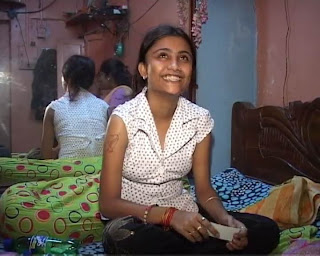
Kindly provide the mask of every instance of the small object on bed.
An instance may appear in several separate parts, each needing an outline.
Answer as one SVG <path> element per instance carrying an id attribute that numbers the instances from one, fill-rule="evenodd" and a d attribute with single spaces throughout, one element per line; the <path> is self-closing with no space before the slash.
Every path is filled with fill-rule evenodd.
<path id="1" fill-rule="evenodd" d="M 241 210 L 243 212 L 262 215 L 270 218 L 277 222 L 279 228 L 284 229 L 303 226 L 312 224 L 316 220 L 317 214 L 320 204 L 320 184 L 313 182 L 309 179 L 299 176 L 295 176 L 294 178 L 282 184 L 271 189 L 270 195 L 261 201 L 256 203 Z"/>
<path id="2" fill-rule="evenodd" d="M 241 229 L 237 228 L 226 226 L 219 224 L 211 222 L 211 224 L 219 233 L 219 237 L 217 237 L 210 232 L 209 230 L 208 235 L 219 239 L 228 241 L 232 241 L 233 237 L 234 234 L 240 232 L 240 230 Z"/>

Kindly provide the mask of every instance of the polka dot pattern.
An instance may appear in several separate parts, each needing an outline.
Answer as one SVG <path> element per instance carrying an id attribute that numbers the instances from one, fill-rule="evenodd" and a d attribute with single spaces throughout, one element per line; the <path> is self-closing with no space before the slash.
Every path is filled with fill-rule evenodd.
<path id="1" fill-rule="evenodd" d="M 54 110 L 54 118 L 55 134 L 60 146 L 59 158 L 77 158 L 97 156 L 101 156 L 102 154 L 103 141 L 107 123 L 107 116 L 108 104 L 104 101 L 96 97 L 82 88 L 74 101 L 70 101 L 69 97 L 67 93 L 62 97 L 50 103 L 47 108 L 50 108 Z M 64 170 L 67 171 L 71 171 L 70 168 L 66 166 Z"/>
<path id="2" fill-rule="evenodd" d="M 132 100 L 118 107 L 113 111 L 113 115 L 119 116 L 125 123 L 128 134 L 129 143 L 125 155 L 123 169 L 122 198 L 144 205 L 157 204 L 161 206 L 172 206 L 183 210 L 194 211 L 198 211 L 198 208 L 189 192 L 183 189 L 183 183 L 182 178 L 191 170 L 192 164 L 192 158 L 196 145 L 204 139 L 211 131 L 213 127 L 213 120 L 208 111 L 194 104 L 182 97 L 179 98 L 178 104 L 169 128 L 166 135 L 164 149 L 162 150 L 153 117 L 147 100 L 145 95 L 146 87 L 139 95 Z"/>

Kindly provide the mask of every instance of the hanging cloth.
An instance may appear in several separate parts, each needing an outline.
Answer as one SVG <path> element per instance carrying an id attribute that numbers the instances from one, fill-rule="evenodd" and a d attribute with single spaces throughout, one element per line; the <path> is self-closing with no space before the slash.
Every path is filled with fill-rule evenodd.
<path id="1" fill-rule="evenodd" d="M 37 120 L 42 120 L 43 118 L 45 109 L 47 105 L 57 98 L 57 54 L 55 49 L 43 49 L 40 56 L 37 61 L 34 71 L 34 76 L 32 84 L 32 96 L 31 107 L 34 112 L 35 118 Z"/>

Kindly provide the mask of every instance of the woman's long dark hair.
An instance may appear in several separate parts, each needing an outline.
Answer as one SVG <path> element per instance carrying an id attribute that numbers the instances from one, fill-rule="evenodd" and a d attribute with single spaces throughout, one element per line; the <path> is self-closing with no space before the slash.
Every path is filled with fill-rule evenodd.
<path id="1" fill-rule="evenodd" d="M 196 79 L 196 49 L 191 39 L 181 28 L 168 25 L 159 25 L 148 32 L 145 36 L 141 44 L 139 52 L 138 60 L 134 77 L 133 78 L 133 86 L 134 96 L 141 92 L 142 89 L 147 85 L 147 81 L 143 79 L 139 72 L 138 67 L 139 63 L 146 63 L 146 57 L 147 53 L 152 46 L 159 40 L 165 37 L 170 36 L 174 36 L 179 37 L 185 40 L 188 44 L 191 50 L 192 57 L 192 68 L 191 83 L 195 83 Z"/>
<path id="2" fill-rule="evenodd" d="M 100 68 L 100 72 L 104 73 L 107 76 L 111 76 L 114 80 L 117 86 L 120 85 L 126 85 L 130 87 L 131 87 L 132 81 L 132 76 L 127 67 L 122 61 L 116 58 L 111 58 L 106 60 L 101 64 Z"/>
<path id="3" fill-rule="evenodd" d="M 69 57 L 62 67 L 62 71 L 63 77 L 68 86 L 72 88 L 72 94 L 69 90 L 69 96 L 71 101 L 75 99 L 81 88 L 85 89 L 89 89 L 93 83 L 95 75 L 95 65 L 92 59 L 88 57 L 80 55 L 74 55 Z"/>

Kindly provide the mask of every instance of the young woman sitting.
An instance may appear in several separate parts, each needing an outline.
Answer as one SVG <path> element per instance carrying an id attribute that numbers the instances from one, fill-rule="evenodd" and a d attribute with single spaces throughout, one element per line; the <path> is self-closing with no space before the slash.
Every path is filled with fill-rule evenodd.
<path id="1" fill-rule="evenodd" d="M 106 253 L 125 254 L 220 254 L 265 254 L 269 253 L 278 245 L 279 231 L 277 224 L 271 219 L 258 215 L 227 212 L 210 182 L 210 164 L 211 132 L 214 123 L 209 111 L 192 103 L 181 96 L 188 88 L 196 73 L 196 53 L 192 41 L 182 29 L 170 26 L 163 25 L 153 29 L 144 37 L 140 50 L 135 80 L 138 88 L 144 88 L 135 98 L 116 108 L 110 118 L 104 146 L 103 163 L 100 182 L 100 210 L 107 222 L 103 238 Z M 230 227 L 238 228 L 239 232 L 235 233 L 230 241 L 220 240 L 218 231 L 209 222 L 213 222 Z M 194 177 L 197 201 L 195 202 L 189 192 L 183 188 L 183 179 L 192 169 Z M 214 237 L 209 236 L 209 231 Z"/>
<path id="2" fill-rule="evenodd" d="M 95 72 L 95 64 L 90 58 L 78 55 L 73 55 L 65 62 L 62 69 L 63 79 L 63 86 L 66 92 L 62 97 L 52 102 L 47 106 L 43 122 L 43 128 L 41 146 L 42 159 L 46 159 L 59 158 L 75 158 L 99 156 L 102 155 L 102 148 L 108 117 L 108 104 L 104 101 L 91 94 L 88 90 L 93 83 Z M 55 145 L 55 141 L 57 141 L 58 146 Z"/>

